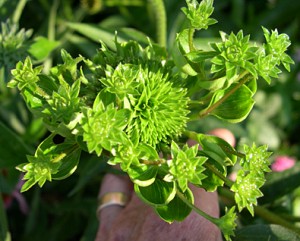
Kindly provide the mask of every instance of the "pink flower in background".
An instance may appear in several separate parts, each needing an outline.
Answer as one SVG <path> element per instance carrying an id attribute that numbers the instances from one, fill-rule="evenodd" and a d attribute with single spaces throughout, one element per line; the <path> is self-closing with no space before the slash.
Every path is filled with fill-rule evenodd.
<path id="1" fill-rule="evenodd" d="M 272 163 L 271 168 L 274 172 L 280 172 L 288 169 L 294 166 L 296 162 L 297 161 L 293 158 L 288 156 L 284 156 L 284 155 L 282 156 L 278 156 L 276 157 L 274 162 Z"/>

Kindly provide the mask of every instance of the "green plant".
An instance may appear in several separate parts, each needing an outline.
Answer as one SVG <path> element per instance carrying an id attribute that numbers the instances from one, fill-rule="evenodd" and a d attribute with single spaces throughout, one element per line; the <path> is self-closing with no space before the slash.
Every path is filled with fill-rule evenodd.
<path id="1" fill-rule="evenodd" d="M 82 153 L 99 156 L 112 165 L 120 164 L 121 169 L 128 174 L 135 186 L 136 193 L 147 203 L 152 206 L 160 217 L 168 222 L 181 221 L 193 210 L 219 226 L 228 241 L 234 233 L 236 215 L 234 207 L 227 209 L 226 214 L 219 219 L 213 218 L 193 206 L 193 195 L 188 186 L 188 182 L 212 192 L 226 185 L 232 192 L 239 211 L 246 207 L 253 216 L 257 199 L 263 195 L 259 190 L 265 182 L 265 173 L 270 171 L 268 158 L 271 154 L 265 146 L 244 146 L 242 150 L 236 150 L 220 138 L 190 131 L 186 126 L 190 121 L 212 115 L 220 119 L 235 123 L 240 122 L 248 116 L 254 104 L 253 97 L 257 90 L 257 82 L 263 79 L 268 83 L 280 73 L 279 65 L 283 65 L 288 70 L 293 61 L 286 53 L 290 43 L 287 35 L 262 28 L 266 42 L 262 44 L 251 42 L 249 35 L 244 36 L 243 31 L 228 34 L 221 32 L 221 41 L 212 43 L 208 46 L 209 50 L 198 49 L 193 38 L 195 31 L 206 29 L 217 21 L 210 17 L 214 9 L 212 0 L 203 0 L 200 4 L 195 0 L 187 0 L 187 6 L 183 10 L 189 22 L 189 27 L 178 33 L 176 40 L 180 51 L 181 65 L 165 49 L 164 31 L 158 33 L 158 44 L 149 39 L 145 46 L 135 41 L 119 42 L 116 34 L 113 51 L 101 42 L 101 47 L 93 58 L 81 56 L 74 58 L 65 50 L 61 51 L 62 62 L 44 73 L 42 65 L 33 68 L 32 56 L 20 61 L 12 72 L 13 79 L 7 85 L 12 88 L 18 88 L 31 111 L 40 118 L 51 133 L 38 147 L 34 155 L 28 156 L 28 162 L 16 167 L 25 174 L 22 192 L 36 184 L 43 186 L 46 181 L 65 179 L 76 170 Z M 236 181 L 232 182 L 227 176 L 228 170 L 237 164 L 241 167 Z M 184 144 L 190 138 L 198 142 L 202 149 L 197 146 L 189 147 Z M 58 136 L 63 137 L 63 141 L 58 143 L 54 140 Z M 295 226 L 290 228 L 299 231 Z M 179 209 L 183 211 L 173 212 Z"/>

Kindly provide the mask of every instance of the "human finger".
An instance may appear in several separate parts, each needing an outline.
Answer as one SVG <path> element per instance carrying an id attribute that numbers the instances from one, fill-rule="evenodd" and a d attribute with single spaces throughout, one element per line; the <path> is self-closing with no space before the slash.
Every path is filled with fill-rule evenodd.
<path id="1" fill-rule="evenodd" d="M 103 200 L 97 210 L 97 216 L 99 220 L 99 226 L 97 234 L 95 241 L 106 241 L 107 239 L 113 223 L 123 209 L 125 204 L 131 198 L 132 190 L 132 184 L 127 176 L 108 174 L 106 174 L 103 179 L 101 184 L 100 191 L 98 196 L 99 200 Z"/>

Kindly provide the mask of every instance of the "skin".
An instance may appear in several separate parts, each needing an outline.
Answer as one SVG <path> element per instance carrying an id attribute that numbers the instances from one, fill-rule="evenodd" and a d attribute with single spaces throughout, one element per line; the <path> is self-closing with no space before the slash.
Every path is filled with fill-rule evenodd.
<path id="1" fill-rule="evenodd" d="M 137 197 L 133 191 L 132 183 L 127 176 L 116 175 L 110 174 L 106 174 L 101 184 L 99 195 L 100 197 L 109 192 L 122 192 L 129 196 L 129 203 L 124 207 L 115 205 L 106 207 L 98 213 L 99 223 L 99 227 L 95 241 L 166 241 L 170 240 L 183 241 L 222 241 L 222 237 L 219 229 L 213 224 L 201 216 L 192 211 L 190 215 L 182 222 L 176 222 L 169 224 L 160 219 L 152 208 L 144 203 Z M 190 187 L 193 192 L 196 206 L 213 217 L 219 217 L 219 206 L 217 193 L 213 192 L 207 192 L 201 188 L 197 188 L 191 185 Z M 219 137 L 226 139 L 226 134 L 224 138 L 224 130 Z M 218 132 L 212 133 L 218 136 Z M 236 142 L 230 143 L 234 145 Z M 229 139 L 228 142 L 233 141 Z"/>
<path id="2" fill-rule="evenodd" d="M 193 211 L 183 222 L 176 222 L 169 224 L 160 219 L 151 207 L 143 203 L 132 191 L 132 187 L 128 178 L 107 174 L 102 181 L 100 196 L 107 192 L 120 191 L 127 193 L 131 197 L 129 202 L 126 207 L 114 206 L 110 206 L 105 208 L 100 212 L 99 217 L 100 221 L 96 241 L 154 241 L 152 240 L 161 241 L 171 240 L 186 241 L 221 241 L 221 234 L 217 227 Z M 217 217 L 219 216 L 218 198 L 216 193 L 209 193 L 201 189 L 190 185 L 195 197 L 195 205 L 212 216 Z"/>

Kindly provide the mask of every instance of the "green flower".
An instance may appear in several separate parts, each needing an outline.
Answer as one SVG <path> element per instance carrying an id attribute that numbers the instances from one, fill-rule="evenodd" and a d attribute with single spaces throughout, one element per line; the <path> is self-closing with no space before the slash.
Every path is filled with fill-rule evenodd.
<path id="1" fill-rule="evenodd" d="M 274 59 L 274 56 L 270 54 L 268 55 L 265 54 L 265 51 L 260 51 L 257 55 L 255 62 L 255 67 L 258 73 L 263 79 L 267 81 L 268 84 L 272 83 L 271 82 L 271 77 L 276 78 L 278 78 L 278 74 L 282 73 L 280 72 L 282 71 L 278 68 L 277 67 L 277 61 L 275 57 Z"/>
<path id="2" fill-rule="evenodd" d="M 245 157 L 242 159 L 240 163 L 244 170 L 257 173 L 269 172 L 272 170 L 268 167 L 270 166 L 270 162 L 268 159 L 272 153 L 267 151 L 267 145 L 259 146 L 258 148 L 254 143 L 251 148 L 245 144 L 244 149 Z"/>
<path id="3" fill-rule="evenodd" d="M 269 32 L 269 30 L 263 27 L 263 30 L 266 41 L 266 43 L 264 46 L 267 55 L 272 55 L 275 60 L 278 66 L 281 62 L 287 70 L 290 71 L 290 64 L 294 64 L 294 62 L 289 55 L 285 53 L 287 49 L 290 45 L 291 43 L 287 34 L 278 34 L 278 31 L 276 30 Z"/>
<path id="4" fill-rule="evenodd" d="M 253 76 L 257 77 L 256 71 L 252 62 L 256 55 L 257 47 L 253 46 L 250 46 L 249 41 L 250 36 L 248 35 L 244 37 L 241 29 L 236 35 L 232 33 L 228 35 L 222 32 L 221 33 L 222 42 L 216 43 L 211 44 L 211 47 L 219 54 L 212 59 L 211 61 L 213 64 L 211 68 L 211 73 L 216 73 L 221 71 L 225 71 L 227 80 L 229 80 L 235 76 L 235 75 L 239 74 L 241 69 L 248 70 Z"/>
<path id="5" fill-rule="evenodd" d="M 31 30 L 26 31 L 23 29 L 19 30 L 18 25 L 8 20 L 6 23 L 1 22 L 0 43 L 0 68 L 4 67 L 8 75 L 9 70 L 13 68 L 17 62 L 24 59 L 27 55 L 28 46 L 27 42 L 32 34 Z"/>
<path id="6" fill-rule="evenodd" d="M 116 105 L 118 109 L 130 109 L 132 114 L 125 131 L 133 142 L 142 142 L 150 145 L 154 147 L 161 142 L 167 142 L 181 134 L 186 125 L 188 110 L 188 103 L 187 90 L 183 87 L 182 80 L 173 70 L 174 64 L 166 59 L 165 51 L 158 46 L 149 43 L 148 47 L 144 49 L 134 41 L 123 44 L 116 43 L 117 47 L 116 59 L 118 63 L 111 60 L 111 54 L 105 47 L 98 55 L 96 63 L 102 65 L 98 67 L 94 67 L 96 73 L 104 87 L 103 90 L 116 96 Z M 107 64 L 103 66 L 103 61 L 107 58 Z"/>
<path id="7" fill-rule="evenodd" d="M 100 98 L 96 98 L 93 108 L 88 108 L 84 110 L 83 117 L 81 120 L 81 124 L 83 129 L 83 139 L 87 144 L 87 148 L 89 152 L 95 152 L 99 157 L 101 154 L 103 149 L 110 151 L 116 146 L 123 143 L 127 141 L 127 139 L 124 132 L 122 131 L 126 125 L 130 114 L 128 110 L 117 110 L 112 104 L 106 107 L 104 105 Z"/>
<path id="8" fill-rule="evenodd" d="M 61 167 L 61 162 L 53 162 L 49 161 L 49 156 L 40 155 L 38 156 L 27 156 L 28 163 L 24 163 L 16 167 L 19 171 L 26 172 L 25 176 L 24 174 L 24 180 L 27 180 L 25 184 L 22 186 L 22 190 L 21 191 L 23 192 L 27 190 L 35 184 L 38 183 L 39 186 L 42 187 L 46 181 L 51 181 L 52 179 L 52 175 L 57 173 L 59 170 L 60 165 Z"/>
<path id="9" fill-rule="evenodd" d="M 136 89 L 136 93 L 130 94 L 126 96 L 126 101 L 128 100 L 129 104 L 128 108 L 132 110 L 133 114 L 126 130 L 128 134 L 132 136 L 135 133 L 139 133 L 140 137 L 139 140 L 152 146 L 154 146 L 161 142 L 169 142 L 168 138 L 173 138 L 179 135 L 185 127 L 188 112 L 187 108 L 188 100 L 186 96 L 186 90 L 175 83 L 177 76 L 173 76 L 172 73 L 162 73 L 159 66 L 150 68 L 144 67 L 139 68 L 137 76 L 138 76 L 133 83 L 134 87 L 137 83 Z"/>
<path id="10" fill-rule="evenodd" d="M 218 227 L 219 227 L 223 234 L 226 240 L 228 241 L 232 240 L 230 236 L 234 236 L 234 231 L 236 226 L 236 222 L 235 222 L 237 217 L 235 211 L 235 207 L 233 207 L 228 210 L 226 206 L 225 210 L 226 214 L 215 221 Z"/>
<path id="11" fill-rule="evenodd" d="M 185 7 L 181 9 L 185 14 L 190 22 L 192 27 L 199 30 L 202 29 L 206 29 L 211 25 L 217 23 L 217 20 L 213 19 L 214 18 L 209 18 L 212 13 L 213 13 L 214 9 L 213 4 L 213 0 L 202 0 L 200 4 L 195 0 L 186 0 L 186 1 L 188 8 Z"/>
<path id="12" fill-rule="evenodd" d="M 253 205 L 257 205 L 257 198 L 263 196 L 262 192 L 258 189 L 265 183 L 265 179 L 261 175 L 257 175 L 257 173 L 245 173 L 244 170 L 239 170 L 236 181 L 231 188 L 232 191 L 235 192 L 235 200 L 238 206 L 239 211 L 246 207 L 252 215 L 253 216 L 254 214 Z"/>
<path id="13" fill-rule="evenodd" d="M 188 189 L 188 182 L 198 185 L 201 185 L 201 180 L 207 177 L 202 173 L 205 169 L 202 164 L 208 159 L 205 157 L 197 157 L 198 149 L 198 145 L 189 148 L 186 144 L 181 151 L 175 142 L 172 142 L 171 147 L 172 156 L 172 160 L 170 160 L 168 164 L 170 167 L 170 177 L 167 177 L 177 181 L 181 190 L 184 192 Z"/>

